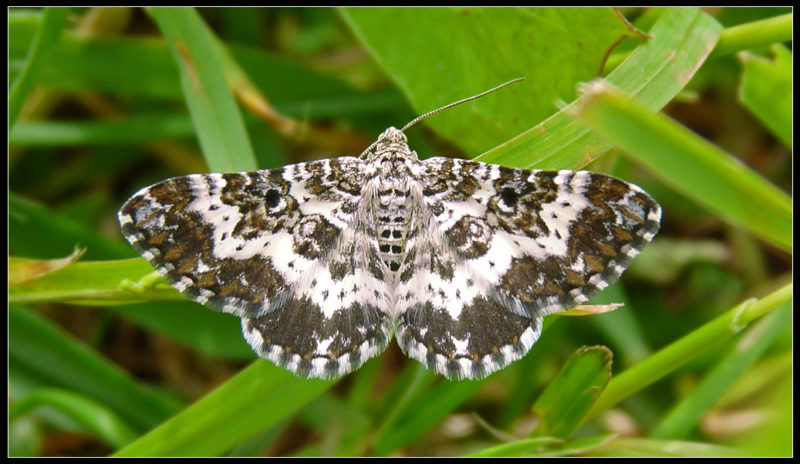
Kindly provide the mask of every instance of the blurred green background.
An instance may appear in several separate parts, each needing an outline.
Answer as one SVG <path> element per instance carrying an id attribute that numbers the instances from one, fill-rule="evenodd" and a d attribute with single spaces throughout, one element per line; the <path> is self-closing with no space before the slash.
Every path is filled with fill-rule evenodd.
<path id="1" fill-rule="evenodd" d="M 791 283 L 792 10 L 776 8 L 489 8 L 44 8 L 10 8 L 9 13 L 9 454 L 16 456 L 141 455 L 400 455 L 524 455 L 653 456 L 791 455 Z M 387 126 L 400 126 L 422 113 L 520 76 L 526 81 L 427 119 L 409 131 L 409 145 L 423 157 L 448 155 L 525 168 L 594 170 L 635 182 L 663 206 L 662 231 L 619 281 L 592 302 L 626 304 L 613 312 L 587 317 L 547 317 L 542 336 L 527 357 L 483 381 L 448 382 L 404 357 L 396 345 L 339 382 L 305 381 L 256 358 L 242 337 L 238 320 L 188 301 L 162 283 L 147 279 L 152 270 L 121 238 L 115 211 L 136 190 L 164 179 L 191 173 L 267 169 L 301 161 L 361 153 Z M 582 85 L 602 76 L 603 85 Z"/>

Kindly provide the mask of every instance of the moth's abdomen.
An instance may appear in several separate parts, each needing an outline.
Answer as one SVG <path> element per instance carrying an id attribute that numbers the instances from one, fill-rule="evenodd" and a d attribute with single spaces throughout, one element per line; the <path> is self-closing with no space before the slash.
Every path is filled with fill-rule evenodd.
<path id="1" fill-rule="evenodd" d="M 379 203 L 375 209 L 376 230 L 378 237 L 379 256 L 390 271 L 394 272 L 399 269 L 405 252 L 405 244 L 411 217 L 411 209 L 409 203 L 409 193 L 406 186 L 399 183 L 387 183 L 382 186 L 378 197 Z"/>

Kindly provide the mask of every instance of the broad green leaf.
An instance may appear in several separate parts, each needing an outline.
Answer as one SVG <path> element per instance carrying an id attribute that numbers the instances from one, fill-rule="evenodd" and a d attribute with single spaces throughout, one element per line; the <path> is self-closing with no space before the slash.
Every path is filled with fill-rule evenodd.
<path id="1" fill-rule="evenodd" d="M 721 29 L 720 25 L 711 17 L 695 8 L 666 8 L 648 33 L 652 38 L 641 44 L 616 68 L 605 79 L 634 96 L 644 105 L 654 110 L 661 109 L 683 89 L 713 48 Z M 479 161 L 502 164 L 507 166 L 532 169 L 576 169 L 584 166 L 612 148 L 612 144 L 594 135 L 571 115 L 574 108 L 580 104 L 580 99 L 573 102 L 545 121 L 474 159 Z"/>
<path id="2" fill-rule="evenodd" d="M 257 165 L 243 120 L 224 75 L 224 61 L 219 55 L 212 33 L 194 9 L 174 7 L 156 7 L 149 10 L 168 42 L 180 72 L 183 91 L 205 157 L 212 172 L 254 171 Z"/>
<path id="3" fill-rule="evenodd" d="M 146 430 L 175 412 L 181 404 L 173 398 L 150 387 L 140 385 L 118 367 L 53 324 L 32 311 L 16 305 L 9 305 L 9 364 L 12 369 L 22 368 L 39 376 L 46 385 L 74 391 L 109 407 L 132 426 L 140 430 Z"/>
<path id="4" fill-rule="evenodd" d="M 734 157 L 664 115 L 655 113 L 640 102 L 604 81 L 598 80 L 586 86 L 585 96 L 580 100 L 581 104 L 575 108 L 576 116 L 596 133 L 620 148 L 628 155 L 647 166 L 667 184 L 723 219 L 748 229 L 753 233 L 787 250 L 791 250 L 792 232 L 792 204 L 789 196 Z"/>
<path id="5" fill-rule="evenodd" d="M 515 78 L 523 77 L 527 80 L 457 109 L 442 113 L 426 121 L 441 134 L 459 145 L 468 153 L 480 153 L 539 123 L 554 112 L 556 100 L 571 101 L 575 96 L 575 83 L 595 77 L 608 50 L 621 38 L 632 33 L 627 24 L 609 8 L 346 8 L 341 10 L 342 16 L 373 57 L 405 93 L 416 110 L 421 113 L 478 93 Z"/>
<path id="6" fill-rule="evenodd" d="M 792 143 L 793 90 L 792 85 L 792 52 L 781 44 L 777 44 L 770 48 L 775 57 L 772 61 L 750 53 L 744 52 L 739 55 L 743 68 L 739 89 L 739 99 L 768 129 L 782 141 L 784 145 L 791 149 Z"/>
<path id="7" fill-rule="evenodd" d="M 302 379 L 266 360 L 257 360 L 234 377 L 178 414 L 116 453 L 116 456 L 218 456 L 284 420 L 317 396 L 332 386 L 335 382 L 310 379 Z"/>
<path id="8" fill-rule="evenodd" d="M 611 376 L 611 353 L 606 347 L 597 346 L 580 348 L 569 358 L 559 374 L 548 386 L 532 407 L 533 411 L 541 421 L 533 434 L 540 437 L 553 437 L 566 440 L 570 438 L 604 389 Z"/>

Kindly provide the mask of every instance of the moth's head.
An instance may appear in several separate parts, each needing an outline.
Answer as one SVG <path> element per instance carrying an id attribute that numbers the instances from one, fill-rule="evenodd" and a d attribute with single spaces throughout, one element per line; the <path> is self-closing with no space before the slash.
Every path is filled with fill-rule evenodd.
<path id="1" fill-rule="evenodd" d="M 393 127 L 389 127 L 380 135 L 376 141 L 362 153 L 361 158 L 368 162 L 375 161 L 377 158 L 388 155 L 398 155 L 407 156 L 412 153 L 408 146 L 406 137 L 402 130 Z"/>
<path id="2" fill-rule="evenodd" d="M 392 144 L 407 144 L 407 139 L 405 135 L 401 130 L 394 127 L 389 127 L 379 136 L 377 141 L 378 145 L 385 144 L 385 145 Z"/>

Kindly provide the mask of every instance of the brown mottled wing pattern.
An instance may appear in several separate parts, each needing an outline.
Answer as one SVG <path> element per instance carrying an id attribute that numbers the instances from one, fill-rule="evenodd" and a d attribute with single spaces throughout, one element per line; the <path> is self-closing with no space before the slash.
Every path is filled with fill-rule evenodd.
<path id="1" fill-rule="evenodd" d="M 401 276 L 397 293 L 400 304 L 397 337 L 404 352 L 449 378 L 480 378 L 522 357 L 539 337 L 542 316 L 583 303 L 615 281 L 659 229 L 661 212 L 659 205 L 639 187 L 608 176 L 582 171 L 530 171 L 446 158 L 433 158 L 422 162 L 424 167 L 419 179 L 422 205 L 419 238 L 410 247 L 404 269 L 415 269 Z"/>
<path id="2" fill-rule="evenodd" d="M 302 376 L 334 378 L 358 368 L 364 361 L 382 351 L 392 336 L 387 287 L 375 270 L 372 243 L 355 224 L 362 220 L 359 216 L 364 167 L 359 159 L 346 157 L 248 173 L 192 175 L 170 179 L 137 192 L 120 210 L 119 218 L 124 236 L 173 287 L 198 302 L 241 317 L 244 335 L 258 354 Z"/>

